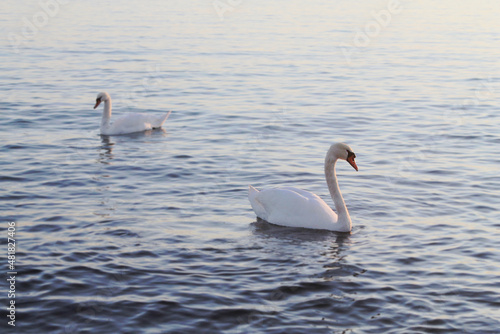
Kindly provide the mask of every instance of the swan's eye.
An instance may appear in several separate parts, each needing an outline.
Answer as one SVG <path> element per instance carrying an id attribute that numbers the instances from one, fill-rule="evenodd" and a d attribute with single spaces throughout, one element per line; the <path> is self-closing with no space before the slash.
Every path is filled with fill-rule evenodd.
<path id="1" fill-rule="evenodd" d="M 353 157 L 351 158 L 356 158 L 356 156 L 354 152 L 347 150 L 348 156 L 348 158 Z"/>

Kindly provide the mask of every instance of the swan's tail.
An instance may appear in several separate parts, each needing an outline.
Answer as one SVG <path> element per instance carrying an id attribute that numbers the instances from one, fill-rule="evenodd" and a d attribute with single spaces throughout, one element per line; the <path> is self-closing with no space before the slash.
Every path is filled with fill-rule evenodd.
<path id="1" fill-rule="evenodd" d="M 249 185 L 248 188 L 248 197 L 250 201 L 254 200 L 256 195 L 260 192 L 255 188 L 253 186 Z"/>
<path id="2" fill-rule="evenodd" d="M 170 111 L 165 115 L 163 116 L 158 118 L 153 127 L 154 128 L 161 128 L 164 123 L 168 118 L 171 113 L 171 111 Z"/>
<path id="3" fill-rule="evenodd" d="M 262 205 L 259 201 L 257 197 L 259 193 L 259 190 L 250 185 L 249 184 L 248 198 L 251 204 L 253 210 L 257 216 L 263 219 L 267 219 L 267 216 L 266 211 Z"/>

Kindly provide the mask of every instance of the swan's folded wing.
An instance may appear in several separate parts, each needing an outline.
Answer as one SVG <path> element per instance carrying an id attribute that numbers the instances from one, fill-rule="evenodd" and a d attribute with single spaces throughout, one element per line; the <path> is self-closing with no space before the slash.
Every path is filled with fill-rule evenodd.
<path id="1" fill-rule="evenodd" d="M 115 119 L 111 126 L 111 131 L 116 134 L 121 134 L 137 132 L 148 130 L 152 129 L 151 121 L 149 116 L 144 114 L 138 113 L 131 113 L 122 116 Z"/>
<path id="2" fill-rule="evenodd" d="M 272 189 L 265 189 L 261 191 L 257 194 L 256 199 L 262 206 L 265 210 L 268 217 L 276 216 L 278 214 L 294 211 L 292 210 L 298 206 L 302 207 L 307 204 L 307 198 L 294 191 L 290 189 L 278 188 L 274 188 Z"/>
<path id="3" fill-rule="evenodd" d="M 258 193 L 256 197 L 259 202 L 264 208 L 268 217 L 267 221 L 275 224 L 294 227 L 303 227 L 309 225 L 313 226 L 318 224 L 323 228 L 323 226 L 328 226 L 336 221 L 336 215 L 324 201 L 316 195 L 306 191 L 291 187 L 281 188 L 263 190 Z"/>
<path id="4" fill-rule="evenodd" d="M 320 197 L 315 194 L 311 192 L 307 191 L 294 187 L 282 187 L 278 189 L 289 190 L 298 194 L 308 199 L 312 200 L 316 200 L 323 201 Z"/>

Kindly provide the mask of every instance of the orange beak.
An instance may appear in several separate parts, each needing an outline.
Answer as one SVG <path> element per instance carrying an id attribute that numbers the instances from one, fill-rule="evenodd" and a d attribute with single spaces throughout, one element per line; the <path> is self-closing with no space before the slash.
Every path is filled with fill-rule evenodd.
<path id="1" fill-rule="evenodd" d="M 101 99 L 96 99 L 96 103 L 94 107 L 95 110 L 99 105 L 101 103 Z"/>
<path id="2" fill-rule="evenodd" d="M 347 157 L 347 161 L 357 172 L 358 170 L 358 168 L 354 159 L 355 159 L 355 156 L 354 155 Z"/>

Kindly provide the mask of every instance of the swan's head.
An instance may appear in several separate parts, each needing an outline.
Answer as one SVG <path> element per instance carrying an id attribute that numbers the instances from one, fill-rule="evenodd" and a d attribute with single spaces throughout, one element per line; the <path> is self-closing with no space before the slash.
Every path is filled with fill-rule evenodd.
<path id="1" fill-rule="evenodd" d="M 355 161 L 356 156 L 352 149 L 347 144 L 341 143 L 336 143 L 331 146 L 328 152 L 326 159 L 328 164 L 333 163 L 336 159 L 340 159 L 345 160 L 358 172 L 358 168 Z"/>
<path id="2" fill-rule="evenodd" d="M 99 105 L 100 103 L 104 101 L 105 102 L 109 100 L 110 98 L 109 94 L 106 92 L 102 92 L 98 94 L 96 99 L 96 103 L 94 107 L 95 110 Z"/>

